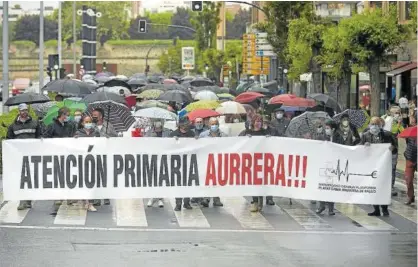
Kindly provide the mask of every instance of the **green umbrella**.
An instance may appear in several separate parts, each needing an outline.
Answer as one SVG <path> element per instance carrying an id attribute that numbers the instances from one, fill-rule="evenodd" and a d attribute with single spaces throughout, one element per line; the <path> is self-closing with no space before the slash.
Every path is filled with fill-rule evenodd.
<path id="1" fill-rule="evenodd" d="M 82 102 L 79 102 L 71 100 L 65 100 L 62 102 L 58 102 L 53 106 L 49 108 L 47 113 L 43 120 L 44 124 L 48 125 L 52 123 L 54 118 L 58 117 L 58 110 L 63 107 L 67 107 L 70 111 L 70 114 L 73 115 L 76 110 L 80 110 L 84 112 L 87 108 L 86 104 Z"/>
<path id="2" fill-rule="evenodd" d="M 157 99 L 160 95 L 164 93 L 164 91 L 163 90 L 153 89 L 152 90 L 148 90 L 141 93 L 137 96 L 137 97 L 145 99 Z"/>

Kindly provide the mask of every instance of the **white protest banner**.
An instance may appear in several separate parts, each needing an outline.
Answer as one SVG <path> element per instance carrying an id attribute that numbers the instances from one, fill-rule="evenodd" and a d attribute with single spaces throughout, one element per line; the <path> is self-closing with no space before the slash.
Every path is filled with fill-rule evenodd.
<path id="1" fill-rule="evenodd" d="M 192 138 L 181 138 L 177 141 L 173 138 L 77 138 L 30 140 L 3 140 L 3 181 L 4 199 L 9 200 L 108 199 L 117 199 L 162 197 L 265 196 L 269 195 L 300 199 L 328 201 L 361 204 L 389 204 L 391 189 L 391 154 L 388 144 L 352 147 L 341 146 L 328 142 L 276 137 L 227 137 L 223 138 L 204 138 L 196 140 Z"/>

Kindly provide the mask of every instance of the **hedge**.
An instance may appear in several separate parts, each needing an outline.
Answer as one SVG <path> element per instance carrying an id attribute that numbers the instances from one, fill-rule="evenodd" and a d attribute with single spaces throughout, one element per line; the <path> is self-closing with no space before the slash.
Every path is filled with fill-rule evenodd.
<path id="1" fill-rule="evenodd" d="M 26 40 L 15 40 L 17 41 L 12 41 L 11 44 L 12 45 L 16 46 L 16 48 L 21 49 L 34 49 L 36 48 L 36 44 L 34 42 Z"/>
<path id="2" fill-rule="evenodd" d="M 9 113 L 0 115 L 0 173 L 2 173 L 2 140 L 6 138 L 8 126 L 11 125 L 18 115 L 18 110 L 16 109 L 12 109 Z M 33 119 L 37 119 L 37 117 L 33 110 L 30 110 L 30 115 Z"/>

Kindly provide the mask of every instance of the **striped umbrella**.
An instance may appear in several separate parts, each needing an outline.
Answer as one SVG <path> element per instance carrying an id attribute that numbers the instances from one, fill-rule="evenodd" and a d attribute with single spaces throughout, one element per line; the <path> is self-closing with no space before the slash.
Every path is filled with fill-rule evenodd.
<path id="1" fill-rule="evenodd" d="M 106 101 L 101 101 L 90 103 L 88 107 L 88 114 L 91 115 L 93 110 L 97 108 L 103 109 L 104 113 L 104 120 L 111 124 L 117 132 L 125 132 L 135 123 L 135 119 L 132 115 L 128 107 L 123 104 L 113 101 L 110 100 Z"/>

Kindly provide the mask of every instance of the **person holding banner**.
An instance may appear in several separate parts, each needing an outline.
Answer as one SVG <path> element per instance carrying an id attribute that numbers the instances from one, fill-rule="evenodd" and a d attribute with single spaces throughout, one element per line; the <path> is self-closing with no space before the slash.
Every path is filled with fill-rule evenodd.
<path id="1" fill-rule="evenodd" d="M 370 121 L 369 130 L 362 135 L 360 145 L 370 146 L 370 144 L 383 143 L 387 143 L 391 144 L 390 149 L 392 151 L 392 155 L 397 153 L 397 139 L 393 136 L 391 132 L 383 130 L 383 123 L 381 118 L 377 117 L 372 117 Z M 373 205 L 374 211 L 367 214 L 370 216 L 381 216 L 380 208 L 382 209 L 383 216 L 389 216 L 388 205 L 382 205 L 379 207 L 379 205 Z"/>
<path id="2" fill-rule="evenodd" d="M 219 125 L 219 120 L 215 117 L 213 117 L 209 119 L 209 125 L 210 129 L 203 132 L 199 135 L 199 138 L 204 138 L 223 137 L 227 137 L 227 135 L 221 131 L 220 132 Z M 221 202 L 219 197 L 214 197 L 213 200 L 213 206 L 216 207 L 222 207 L 223 203 Z M 201 201 L 201 205 L 204 207 L 208 207 L 210 203 L 210 197 L 206 197 Z"/>
<path id="3" fill-rule="evenodd" d="M 151 129 L 146 133 L 145 137 L 161 137 L 163 138 L 170 137 L 171 132 L 172 131 L 168 129 L 163 127 L 163 121 L 154 121 Z M 148 200 L 147 207 L 152 207 L 158 200 L 158 207 L 162 208 L 164 207 L 164 203 L 163 198 L 152 198 Z"/>
<path id="4" fill-rule="evenodd" d="M 88 115 L 84 115 L 81 120 L 80 122 L 80 126 L 81 126 L 75 134 L 74 138 L 85 137 L 100 137 L 100 133 L 94 126 L 92 122 L 92 118 Z M 89 211 L 90 211 L 94 212 L 98 210 L 93 206 L 94 200 L 86 200 L 85 208 Z"/>
<path id="5" fill-rule="evenodd" d="M 118 135 L 112 124 L 109 123 L 104 121 L 104 110 L 100 108 L 97 108 L 93 110 L 92 115 L 92 121 L 95 126 L 99 131 L 100 132 L 100 136 L 105 137 L 117 137 Z M 101 201 L 96 199 L 94 204 L 95 206 L 99 206 L 101 205 Z M 104 205 L 110 205 L 110 200 L 108 199 L 104 199 Z"/>
<path id="6" fill-rule="evenodd" d="M 252 118 L 250 122 L 249 129 L 247 129 L 240 133 L 240 136 L 249 136 L 247 137 L 256 136 L 264 136 L 268 137 L 271 135 L 269 135 L 267 130 L 263 128 L 263 117 L 257 114 L 252 117 Z M 263 197 L 261 196 L 253 196 L 253 200 L 251 203 L 250 211 L 253 212 L 259 212 L 262 210 L 263 206 Z M 266 199 L 266 204 L 269 205 L 275 205 L 275 203 L 272 196 L 267 196 Z"/>
<path id="7" fill-rule="evenodd" d="M 325 133 L 328 141 L 339 144 L 344 144 L 344 139 L 343 137 L 338 130 L 338 126 L 336 122 L 332 120 L 327 120 L 325 123 Z M 319 206 L 317 210 L 316 211 L 317 214 L 321 214 L 326 208 L 325 209 L 326 203 L 328 206 L 328 215 L 332 216 L 335 215 L 334 208 L 334 202 L 331 202 L 319 201 Z"/>
<path id="8" fill-rule="evenodd" d="M 197 117 L 194 122 L 194 127 L 193 131 L 195 134 L 195 135 L 199 137 L 200 134 L 208 130 L 208 128 L 204 125 L 203 118 Z"/>
<path id="9" fill-rule="evenodd" d="M 19 115 L 15 120 L 8 128 L 6 139 L 33 139 L 41 137 L 41 131 L 40 126 L 37 120 L 33 120 L 29 115 L 28 108 L 27 104 L 23 103 L 18 105 Z M 19 203 L 17 210 L 23 210 L 32 207 L 32 202 L 29 200 L 24 200 Z"/>
<path id="10" fill-rule="evenodd" d="M 183 117 L 179 119 L 178 124 L 178 129 L 174 131 L 170 134 L 170 137 L 174 137 L 177 141 L 180 138 L 193 138 L 195 137 L 195 133 L 191 130 L 190 129 L 190 123 L 187 117 Z M 176 205 L 174 210 L 177 211 L 181 211 L 181 206 L 183 201 L 183 207 L 186 209 L 192 209 L 191 205 L 190 204 L 190 198 L 183 198 L 185 199 L 180 198 L 176 198 Z"/>

